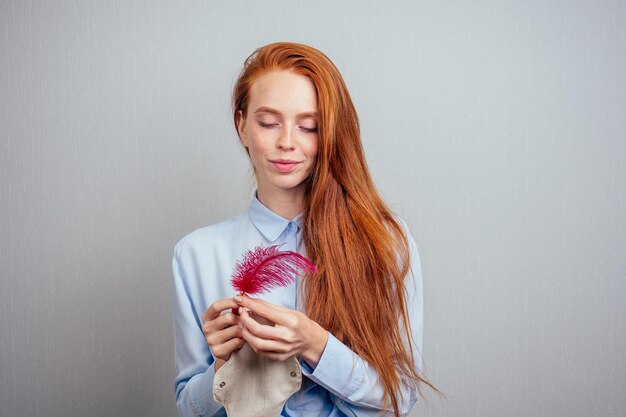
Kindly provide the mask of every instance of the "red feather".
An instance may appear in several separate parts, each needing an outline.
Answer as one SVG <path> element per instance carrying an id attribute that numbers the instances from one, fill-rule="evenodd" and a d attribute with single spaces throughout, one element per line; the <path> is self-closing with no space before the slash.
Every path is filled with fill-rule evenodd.
<path id="1" fill-rule="evenodd" d="M 279 251 L 280 245 L 274 245 L 269 247 L 258 246 L 253 250 L 249 250 L 243 255 L 243 259 L 238 262 L 232 275 L 231 282 L 234 289 L 240 293 L 253 294 L 258 294 L 266 292 L 274 288 L 291 284 L 295 281 L 295 275 L 299 270 L 304 270 L 313 274 L 317 273 L 317 268 L 307 259 L 298 253 L 291 251 Z"/>

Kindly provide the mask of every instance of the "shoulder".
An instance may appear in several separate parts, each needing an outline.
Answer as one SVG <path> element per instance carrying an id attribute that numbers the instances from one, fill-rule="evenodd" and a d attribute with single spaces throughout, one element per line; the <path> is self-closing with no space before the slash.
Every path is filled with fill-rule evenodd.
<path id="1" fill-rule="evenodd" d="M 399 224 L 402 228 L 405 235 L 409 244 L 411 253 L 412 252 L 417 252 L 417 245 L 415 239 L 407 222 L 401 217 L 397 215 L 394 215 L 394 218 Z"/>
<path id="2" fill-rule="evenodd" d="M 414 237 L 411 231 L 409 224 L 401 217 L 396 214 L 394 218 L 402 228 L 408 242 L 409 248 L 410 259 L 409 263 L 411 268 L 414 275 L 421 276 L 421 261 L 418 246 Z"/>
<path id="3" fill-rule="evenodd" d="M 248 210 L 240 214 L 223 221 L 196 229 L 182 237 L 174 246 L 174 256 L 180 259 L 195 255 L 200 250 L 205 251 L 217 245 L 224 244 L 233 239 L 239 232 L 249 218 Z"/>

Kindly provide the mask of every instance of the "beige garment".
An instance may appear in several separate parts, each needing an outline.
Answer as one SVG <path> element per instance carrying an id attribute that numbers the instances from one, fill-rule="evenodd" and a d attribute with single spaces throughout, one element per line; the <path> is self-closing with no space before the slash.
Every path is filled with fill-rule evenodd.
<path id="1" fill-rule="evenodd" d="M 289 397 L 300 389 L 302 380 L 302 374 L 299 362 L 295 357 L 291 357 L 285 361 L 274 361 L 263 357 L 255 353 L 246 342 L 240 350 L 232 353 L 230 359 L 216 372 L 213 384 L 213 396 L 214 400 L 224 405 L 229 417 L 274 417 L 279 416 L 284 405 Z M 261 321 L 258 317 L 254 317 L 257 321 Z"/>

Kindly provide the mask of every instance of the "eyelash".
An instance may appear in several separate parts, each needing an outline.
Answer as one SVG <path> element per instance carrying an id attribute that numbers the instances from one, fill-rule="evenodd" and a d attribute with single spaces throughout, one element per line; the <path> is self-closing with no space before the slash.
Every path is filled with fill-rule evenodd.
<path id="1" fill-rule="evenodd" d="M 308 133 L 317 133 L 318 129 L 316 128 L 309 128 L 301 127 L 301 129 Z M 268 128 L 271 127 L 278 125 L 276 124 L 269 123 L 265 123 L 258 121 L 259 126 Z"/>

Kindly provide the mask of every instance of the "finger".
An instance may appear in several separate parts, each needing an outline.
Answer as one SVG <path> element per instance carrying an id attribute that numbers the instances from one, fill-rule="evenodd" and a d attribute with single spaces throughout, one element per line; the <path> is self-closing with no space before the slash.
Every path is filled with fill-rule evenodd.
<path id="1" fill-rule="evenodd" d="M 272 304 L 263 300 L 248 297 L 245 294 L 244 296 L 236 297 L 242 301 L 238 301 L 238 304 L 251 310 L 257 314 L 279 324 L 284 324 L 285 313 L 291 311 L 283 307 Z"/>
<path id="2" fill-rule="evenodd" d="M 211 346 L 219 345 L 226 342 L 231 339 L 236 338 L 242 338 L 242 330 L 239 326 L 235 325 L 219 331 L 217 331 L 212 333 L 206 336 L 207 343 Z"/>
<path id="3" fill-rule="evenodd" d="M 242 330 L 242 336 L 245 341 L 248 342 L 253 349 L 258 352 L 268 352 L 285 353 L 291 350 L 290 346 L 282 342 L 274 340 L 269 339 L 265 339 L 258 337 L 251 333 L 245 326 Z"/>
<path id="4" fill-rule="evenodd" d="M 249 312 L 244 308 L 242 308 L 239 318 L 241 323 L 244 328 L 257 337 L 265 339 L 271 339 L 278 340 L 282 339 L 283 333 L 281 328 L 276 327 L 262 324 L 258 322 L 250 316 Z"/>
<path id="5" fill-rule="evenodd" d="M 227 298 L 225 299 L 217 300 L 205 311 L 202 317 L 202 320 L 205 321 L 213 320 L 219 316 L 222 312 L 224 310 L 228 308 L 237 308 L 238 304 L 231 298 Z"/>
<path id="6" fill-rule="evenodd" d="M 233 313 L 226 313 L 217 317 L 216 319 L 203 322 L 202 327 L 202 331 L 207 335 L 214 332 L 230 326 L 235 325 L 239 323 L 239 317 L 234 315 Z"/>
<path id="7" fill-rule="evenodd" d="M 234 325 L 239 324 L 240 318 L 232 313 L 226 313 L 219 316 L 219 317 L 212 321 L 218 330 Z"/>
<path id="8" fill-rule="evenodd" d="M 262 352 L 262 351 L 258 354 L 271 360 L 283 362 L 293 356 L 294 356 L 295 353 L 291 352 L 282 353 L 274 352 Z"/>
<path id="9" fill-rule="evenodd" d="M 220 358 L 227 360 L 232 352 L 242 347 L 245 342 L 243 338 L 234 338 L 222 344 L 214 346 L 212 349 L 212 352 L 215 357 Z"/>

